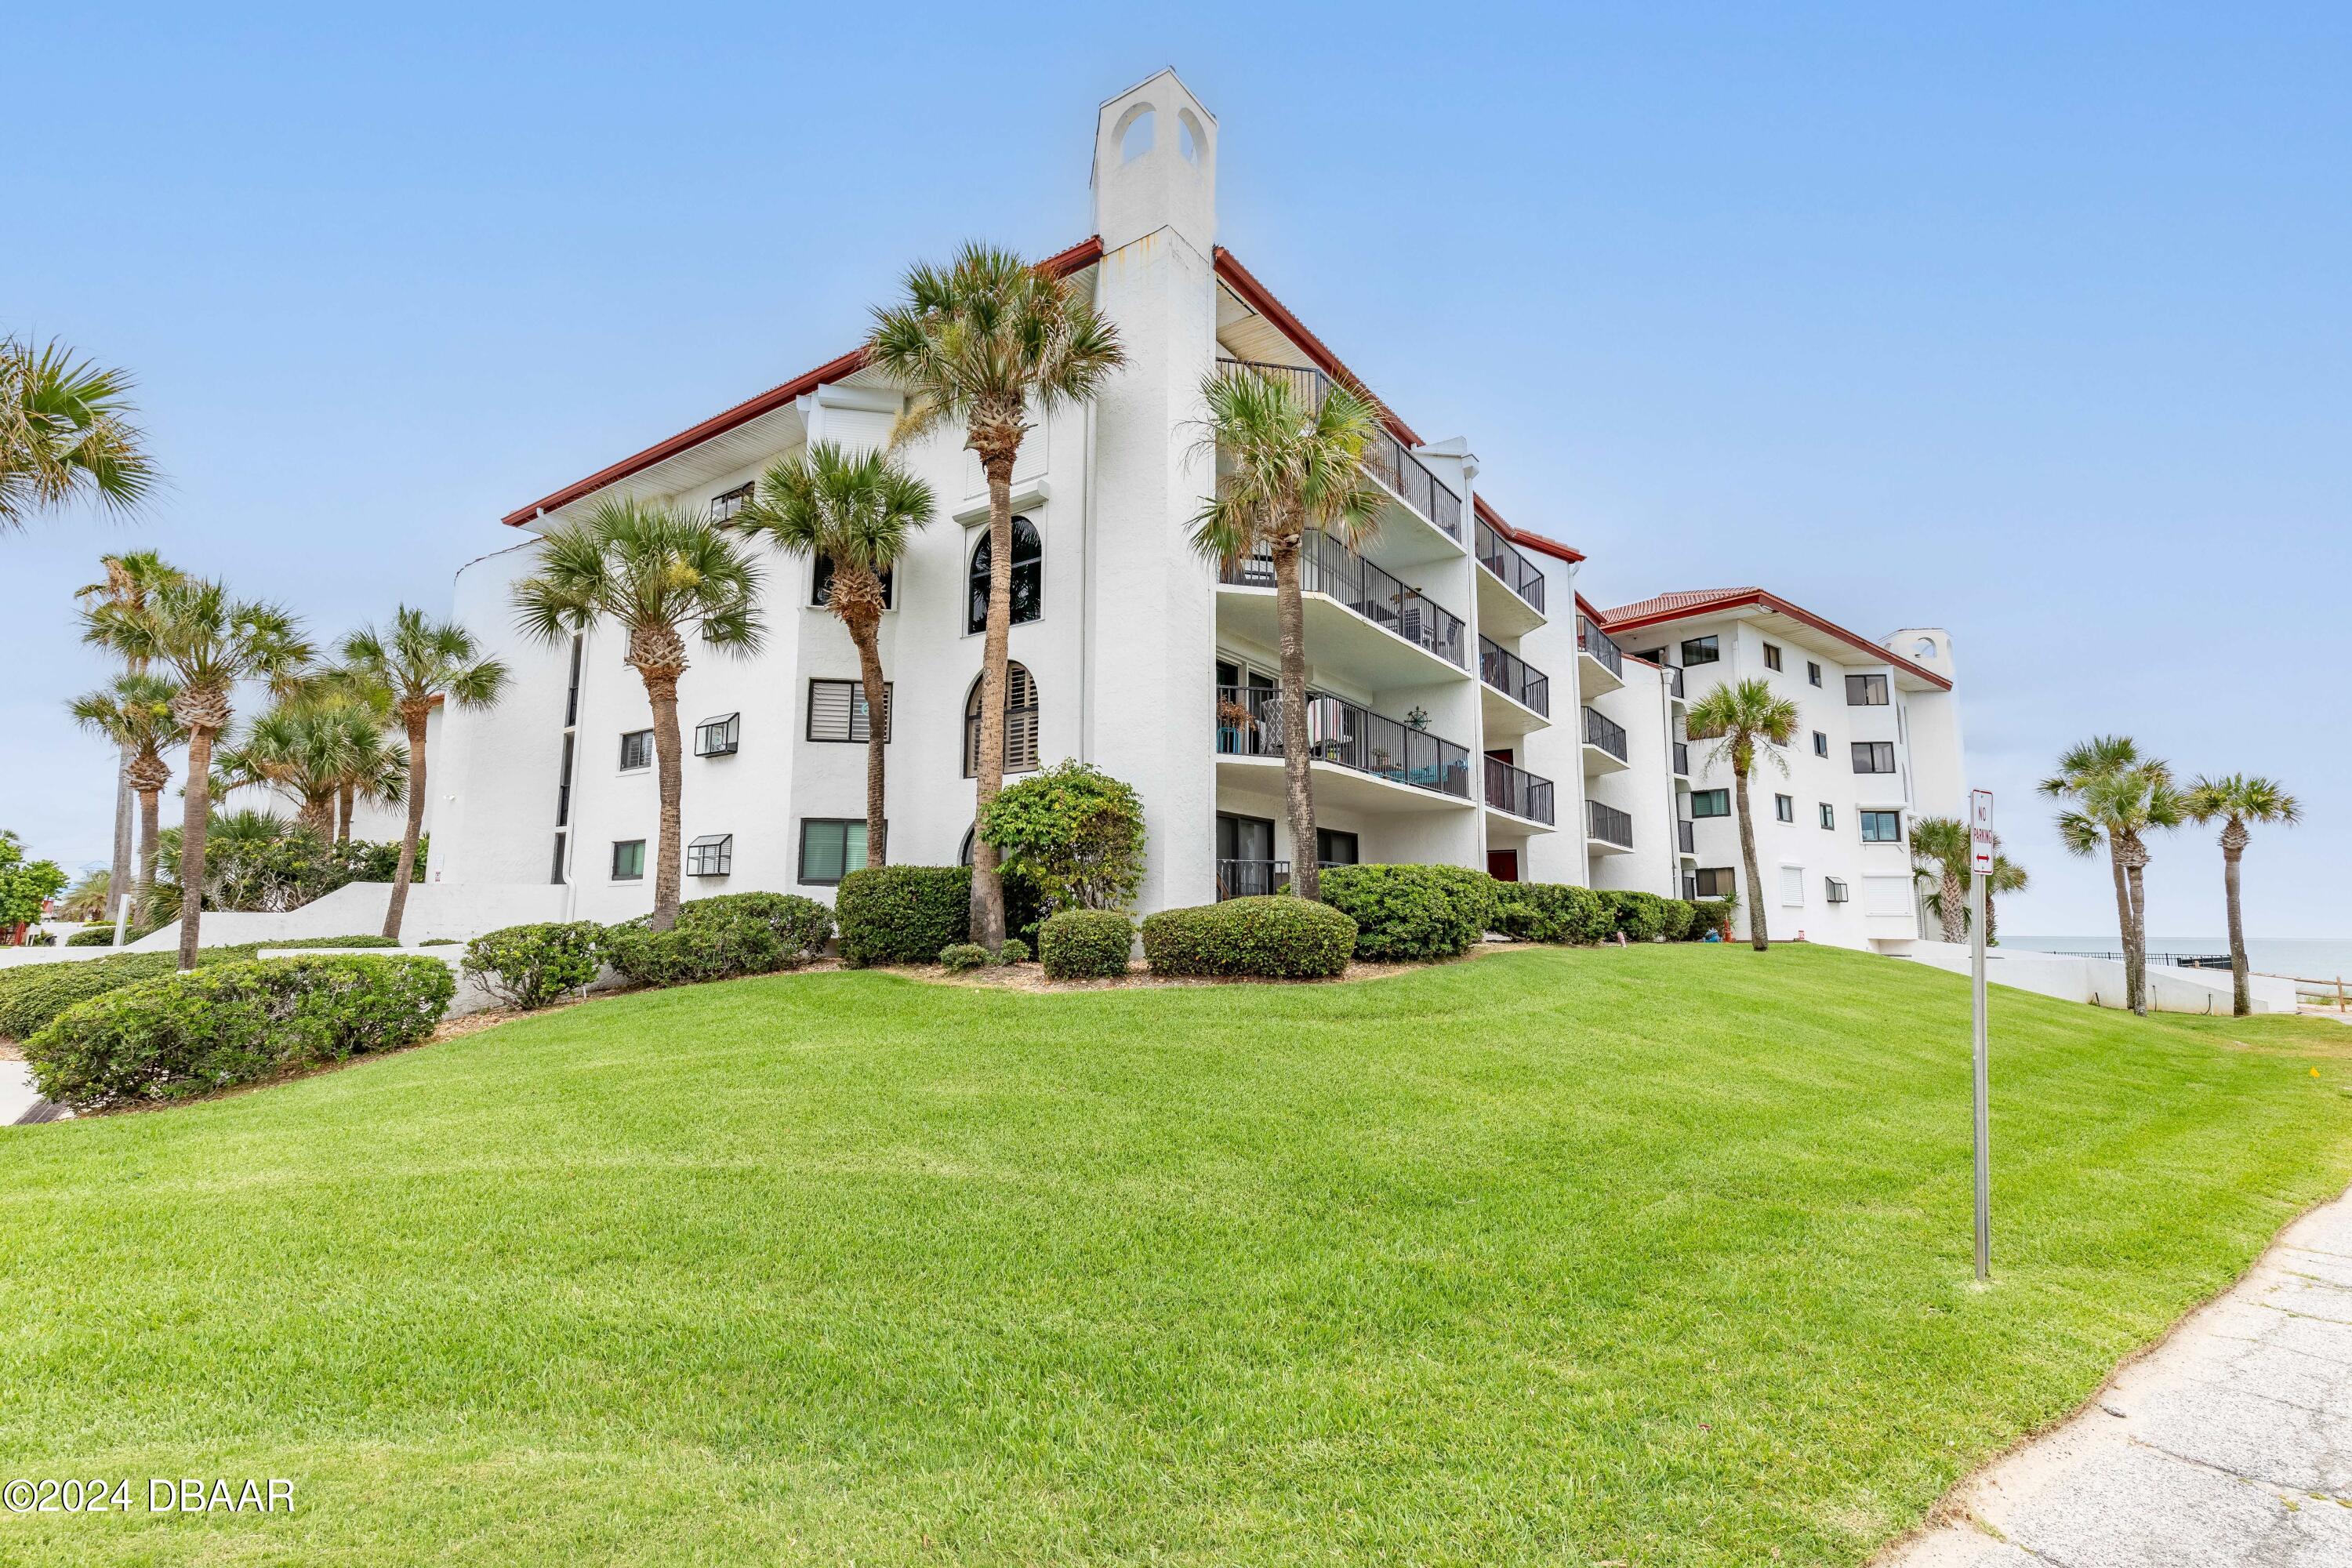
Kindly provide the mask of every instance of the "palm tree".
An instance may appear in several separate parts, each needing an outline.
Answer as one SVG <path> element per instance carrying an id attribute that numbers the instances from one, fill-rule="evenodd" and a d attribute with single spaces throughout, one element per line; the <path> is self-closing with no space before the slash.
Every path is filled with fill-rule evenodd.
<path id="1" fill-rule="evenodd" d="M 88 870 L 68 889 L 58 907 L 59 918 L 93 924 L 107 919 L 110 901 L 110 875 L 106 869 Z"/>
<path id="2" fill-rule="evenodd" d="M 2031 881 L 2025 868 L 1999 852 L 1999 839 L 1996 835 L 1994 841 L 1996 850 L 1991 869 L 1987 878 L 1986 900 L 1986 940 L 1989 946 L 1997 945 L 1997 910 L 1999 894 L 2026 890 Z"/>
<path id="3" fill-rule="evenodd" d="M 2178 826 L 2183 818 L 2180 797 L 2165 762 L 2143 756 L 2128 737 L 2104 736 L 2078 744 L 2061 756 L 2058 772 L 2040 784 L 2041 793 L 2073 803 L 2057 818 L 2058 834 L 2070 851 L 2088 858 L 2105 846 L 2115 884 L 2126 976 L 2126 1003 L 2135 1013 L 2147 1013 L 2144 868 L 2149 858 L 2144 834 L 2152 829 Z"/>
<path id="4" fill-rule="evenodd" d="M 152 550 L 101 555 L 104 578 L 77 590 L 76 596 L 87 608 L 94 602 L 117 604 L 138 609 L 153 584 L 181 574 Z M 118 763 L 114 846 L 110 869 L 110 889 L 120 889 L 129 887 L 133 879 L 134 834 L 137 800 L 127 773 L 131 761 L 130 751 L 121 749 Z M 144 661 L 131 660 L 127 664 L 131 674 L 144 673 Z"/>
<path id="5" fill-rule="evenodd" d="M 258 679 L 284 691 L 298 682 L 313 652 L 290 614 L 268 603 L 233 599 L 217 581 L 181 577 L 155 585 L 141 608 L 105 604 L 85 613 L 85 639 L 169 671 L 175 687 L 170 711 L 187 734 L 188 756 L 181 853 L 182 903 L 179 955 L 182 969 L 194 967 L 198 949 L 205 834 L 210 821 L 210 764 L 215 742 L 231 721 L 233 691 L 240 681 Z"/>
<path id="6" fill-rule="evenodd" d="M 1071 283 L 1003 249 L 969 243 L 945 268 L 919 264 L 907 275 L 903 300 L 877 310 L 866 351 L 867 363 L 905 387 L 910 399 L 892 438 L 898 444 L 950 421 L 961 421 L 986 479 L 989 499 L 990 580 L 983 648 L 976 789 L 977 809 L 982 814 L 1003 787 L 1013 547 L 1011 479 L 1033 410 L 1041 415 L 1092 400 L 1125 356 L 1116 330 Z M 1004 906 L 998 848 L 976 838 L 971 887 L 971 938 L 994 952 L 1005 939 Z"/>
<path id="7" fill-rule="evenodd" d="M 150 673 L 132 673 L 120 677 L 107 688 L 82 695 L 71 703 L 70 710 L 79 724 L 115 743 L 122 759 L 121 785 L 136 796 L 140 822 L 134 906 L 144 920 L 152 888 L 159 838 L 159 796 L 171 777 L 171 768 L 161 753 L 185 742 L 185 732 L 173 710 L 173 689 L 169 681 Z M 109 873 L 109 889 L 120 888 Z"/>
<path id="8" fill-rule="evenodd" d="M 740 654 L 757 651 L 764 633 L 756 608 L 762 571 L 726 530 L 685 509 L 628 499 L 602 501 L 584 520 L 554 527 L 539 541 L 537 571 L 512 589 L 519 626 L 525 635 L 553 647 L 584 632 L 601 619 L 614 620 L 626 636 L 625 663 L 638 669 L 653 710 L 660 805 L 652 930 L 667 931 L 674 924 L 680 898 L 681 762 L 677 703 L 678 680 L 688 665 L 686 633 L 694 629 L 709 647 Z"/>
<path id="9" fill-rule="evenodd" d="M 222 794 L 241 785 L 257 784 L 278 789 L 298 806 L 295 826 L 325 845 L 333 841 L 338 802 L 356 795 L 396 803 L 403 797 L 409 762 L 408 748 L 386 739 L 381 721 L 370 710 L 315 698 L 316 683 L 306 682 L 301 691 L 253 721 L 236 742 L 225 744 L 215 752 L 214 789 Z"/>
<path id="10" fill-rule="evenodd" d="M 0 532 L 22 528 L 28 516 L 85 495 L 110 510 L 127 512 L 149 493 L 157 477 L 128 397 L 131 379 L 122 371 L 95 366 L 56 341 L 37 346 L 24 339 L 0 337 Z"/>
<path id="11" fill-rule="evenodd" d="M 1792 742 L 1800 718 L 1795 701 L 1777 695 L 1763 679 L 1751 679 L 1736 684 L 1718 683 L 1688 710 L 1688 733 L 1695 739 L 1719 741 L 1709 760 L 1728 760 L 1735 776 L 1734 791 L 1748 890 L 1748 921 L 1752 948 L 1760 952 L 1769 949 L 1769 927 L 1765 917 L 1748 783 L 1759 754 L 1769 759 L 1784 774 L 1789 771 L 1780 750 Z"/>
<path id="12" fill-rule="evenodd" d="M 2218 840 L 2223 851 L 2226 905 L 2233 980 L 2233 1015 L 2245 1016 L 2251 1012 L 2249 971 L 2242 930 L 2241 893 L 2241 860 L 2250 837 L 2248 824 L 2293 825 L 2301 819 L 2300 803 L 2276 781 L 2258 776 L 2234 774 L 2219 777 L 2198 776 L 2183 797 L 2182 807 L 2188 816 L 2201 825 L 2219 819 L 2223 825 Z"/>
<path id="13" fill-rule="evenodd" d="M 887 684 L 878 647 L 878 626 L 887 601 L 883 580 L 906 552 L 912 532 L 929 523 L 936 505 L 931 489 L 878 452 L 852 457 L 833 442 L 820 442 L 770 468 L 761 479 L 756 498 L 730 521 L 748 534 L 765 534 L 788 555 L 812 557 L 830 565 L 824 601 L 848 631 L 858 657 L 868 725 L 866 805 L 867 866 L 887 865 L 886 779 Z"/>
<path id="14" fill-rule="evenodd" d="M 1307 714 L 1301 552 L 1309 531 L 1325 531 L 1351 551 L 1360 549 L 1377 531 L 1383 494 L 1363 473 L 1362 457 L 1380 429 L 1380 412 L 1369 399 L 1345 384 L 1333 384 L 1318 404 L 1291 380 L 1243 366 L 1208 375 L 1201 388 L 1207 410 L 1199 451 L 1218 464 L 1216 493 L 1194 514 L 1192 542 L 1201 552 L 1229 564 L 1247 556 L 1269 555 L 1275 577 L 1280 664 L 1280 717 L 1294 893 L 1313 900 L 1320 895 Z"/>
<path id="15" fill-rule="evenodd" d="M 502 663 L 483 654 L 470 633 L 456 623 L 433 621 L 423 610 L 399 605 L 387 629 L 364 628 L 345 639 L 341 655 L 353 682 L 388 693 L 406 734 L 406 821 L 382 935 L 396 939 L 400 935 L 407 893 L 413 879 L 425 801 L 427 720 L 436 701 L 471 710 L 495 704 L 509 673 Z"/>
<path id="16" fill-rule="evenodd" d="M 1966 940 L 1968 918 L 1967 885 L 1974 852 L 1970 827 L 1954 817 L 1929 816 L 1915 819 L 1911 826 L 1910 845 L 1916 875 L 1938 884 L 1927 901 L 1940 920 L 1943 942 L 1955 944 Z"/>
<path id="17" fill-rule="evenodd" d="M 310 707 L 353 710 L 363 714 L 377 736 L 372 745 L 354 752 L 341 770 L 336 792 L 332 837 L 337 844 L 348 842 L 356 804 L 362 799 L 372 804 L 397 805 L 405 801 L 408 748 L 382 738 L 395 718 L 391 692 L 368 673 L 345 664 L 319 669 L 306 683 L 300 699 Z"/>

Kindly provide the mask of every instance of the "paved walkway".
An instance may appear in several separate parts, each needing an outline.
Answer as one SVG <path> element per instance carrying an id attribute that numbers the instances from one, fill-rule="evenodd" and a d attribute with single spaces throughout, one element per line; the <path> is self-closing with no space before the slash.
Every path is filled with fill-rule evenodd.
<path id="1" fill-rule="evenodd" d="M 2184 1322 L 2157 1351 L 2120 1371 L 2083 1415 L 1977 1476 L 1955 1500 L 1965 1517 L 1885 1559 L 1886 1568 L 2339 1568 L 2352 1565 L 2352 1192 L 2291 1226 L 2239 1286 Z"/>

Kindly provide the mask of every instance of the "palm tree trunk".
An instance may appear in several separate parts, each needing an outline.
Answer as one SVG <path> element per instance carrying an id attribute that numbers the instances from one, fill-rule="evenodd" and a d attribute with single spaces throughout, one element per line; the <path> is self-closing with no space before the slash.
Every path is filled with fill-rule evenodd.
<path id="1" fill-rule="evenodd" d="M 982 455 L 988 488 L 991 571 L 985 624 L 977 764 L 975 824 L 1002 790 L 1005 751 L 1004 710 L 1008 673 L 1012 566 L 1011 475 L 1018 447 L 1009 451 L 994 451 Z M 970 940 L 996 953 L 1005 939 L 1006 918 L 998 849 L 974 832 Z"/>
<path id="2" fill-rule="evenodd" d="M 1943 941 L 1956 944 L 1966 941 L 1967 894 L 1959 877 L 1948 866 L 1944 868 L 1940 880 L 1939 898 Z"/>
<path id="3" fill-rule="evenodd" d="M 859 658 L 863 690 L 868 715 L 869 733 L 866 751 L 866 865 L 871 868 L 887 865 L 886 778 L 887 710 L 887 684 L 878 649 L 878 640 L 873 620 L 863 616 L 847 624 Z M 975 835 L 975 860 L 980 847 Z"/>
<path id="4" fill-rule="evenodd" d="M 354 808 L 356 784 L 347 782 L 341 786 L 338 805 L 338 821 L 334 837 L 337 844 L 349 842 Z M 421 740 L 412 741 L 412 754 L 417 754 L 421 750 Z M 412 770 L 412 792 L 416 786 L 415 781 L 421 776 L 421 770 Z"/>
<path id="5" fill-rule="evenodd" d="M 2232 973 L 2233 1016 L 2243 1016 L 2251 1014 L 2249 965 L 2243 940 L 2241 899 L 2241 862 L 2243 845 L 2228 845 L 2225 835 L 2224 875 L 2228 928 Z"/>
<path id="6" fill-rule="evenodd" d="M 2117 901 L 2121 944 L 2126 984 L 2126 1005 L 2135 1012 L 2143 1011 L 2140 1002 L 2138 974 L 2132 960 L 2134 939 L 2133 906 L 2128 877 L 2125 868 L 2123 847 L 2110 838 L 2110 855 L 2115 893 Z"/>
<path id="7" fill-rule="evenodd" d="M 677 697 L 677 676 L 643 672 L 653 712 L 659 796 L 659 821 L 655 875 L 655 905 L 649 923 L 652 930 L 665 932 L 674 927 L 681 898 L 682 881 L 682 771 Z"/>
<path id="8" fill-rule="evenodd" d="M 1997 946 L 1996 897 L 1992 881 L 1989 878 L 1985 895 L 1985 936 L 1988 948 Z"/>
<path id="9" fill-rule="evenodd" d="M 1275 542 L 1271 552 L 1276 579 L 1279 651 L 1281 721 L 1291 868 L 1290 890 L 1300 898 L 1319 899 L 1319 871 L 1307 707 L 1306 667 L 1298 538 L 1288 537 Z"/>
<path id="10" fill-rule="evenodd" d="M 184 971 L 194 968 L 200 945 L 200 921 L 210 802 L 210 768 L 215 733 L 207 727 L 192 726 L 189 732 L 181 863 L 182 895 L 177 966 Z"/>
<path id="11" fill-rule="evenodd" d="M 2146 931 L 2144 869 L 2140 859 L 2135 858 L 2126 865 L 2132 908 L 2133 940 L 2128 958 L 2133 969 L 2132 995 L 2135 1012 L 2144 1016 L 2149 1009 L 2147 977 L 2147 935 Z"/>
<path id="12" fill-rule="evenodd" d="M 143 790 L 139 793 L 140 839 L 136 888 L 131 924 L 145 924 L 152 918 L 151 904 L 160 832 L 160 790 Z"/>
<path id="13" fill-rule="evenodd" d="M 133 747 L 126 742 L 119 748 L 115 829 L 109 885 L 110 903 L 118 903 L 132 879 L 134 848 L 133 820 L 134 791 L 127 775 L 133 761 Z M 113 909 L 105 911 L 106 918 L 111 919 Z"/>
<path id="14" fill-rule="evenodd" d="M 409 754 L 406 818 L 401 851 L 397 860 L 382 936 L 395 940 L 401 938 L 406 899 L 413 879 L 425 808 L 427 771 L 425 724 L 422 718 L 409 718 L 406 722 Z"/>
<path id="15" fill-rule="evenodd" d="M 305 796 L 298 811 L 297 826 L 316 835 L 323 843 L 331 841 L 333 824 L 334 798 L 331 793 L 326 795 Z"/>
<path id="16" fill-rule="evenodd" d="M 1735 766 L 1735 799 L 1738 814 L 1742 854 L 1748 894 L 1748 905 L 1751 943 L 1754 950 L 1760 952 L 1769 950 L 1769 942 L 1749 805 L 1748 772 Z"/>

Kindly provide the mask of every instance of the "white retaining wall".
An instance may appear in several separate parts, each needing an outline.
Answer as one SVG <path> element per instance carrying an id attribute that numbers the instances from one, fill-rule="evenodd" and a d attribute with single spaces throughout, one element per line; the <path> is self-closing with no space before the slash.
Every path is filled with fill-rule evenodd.
<path id="1" fill-rule="evenodd" d="M 509 925 L 562 920 L 565 889 L 552 885 L 419 882 L 411 886 L 403 924 L 401 942 L 411 946 L 435 938 L 459 941 Z M 202 918 L 203 945 L 215 946 L 377 933 L 381 931 L 390 899 L 391 883 L 350 883 L 297 910 L 282 912 L 210 911 Z M 173 921 L 127 945 L 126 951 L 170 951 L 178 944 L 178 921 Z M 76 952 L 101 954 L 110 949 L 79 949 Z"/>
<path id="2" fill-rule="evenodd" d="M 1988 952 L 1988 982 L 2073 1002 L 2122 1008 L 2126 993 L 2124 964 L 2118 960 L 1995 948 Z M 2158 1011 L 2228 1015 L 2232 1007 L 2232 984 L 2231 973 L 2150 964 L 2147 971 L 2151 1006 Z M 2297 1009 L 2296 991 L 2292 980 L 2255 973 L 2249 978 L 2252 1012 L 2294 1014 Z M 1920 940 L 1903 956 L 1965 976 L 1971 969 L 1969 945 Z"/>

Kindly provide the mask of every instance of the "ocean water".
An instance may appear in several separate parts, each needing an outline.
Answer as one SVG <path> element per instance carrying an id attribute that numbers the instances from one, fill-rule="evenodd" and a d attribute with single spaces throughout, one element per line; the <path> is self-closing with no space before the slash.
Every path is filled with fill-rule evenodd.
<path id="1" fill-rule="evenodd" d="M 2248 937 L 2246 942 L 2250 968 L 2254 972 L 2310 980 L 2333 980 L 2339 975 L 2352 988 L 2352 939 Z M 2113 952 L 2119 947 L 2116 932 L 2053 936 L 2014 934 L 2003 930 L 1998 934 L 2002 946 L 2042 951 Z M 2180 938 L 2151 934 L 2148 946 L 2153 959 L 2168 953 L 2227 955 L 2229 949 L 2226 936 Z"/>

